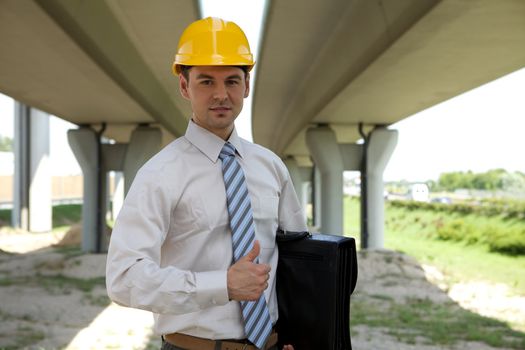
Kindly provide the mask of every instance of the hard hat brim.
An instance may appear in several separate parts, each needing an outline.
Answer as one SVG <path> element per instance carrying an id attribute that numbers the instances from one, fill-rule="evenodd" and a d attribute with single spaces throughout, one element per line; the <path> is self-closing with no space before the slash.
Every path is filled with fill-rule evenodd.
<path id="1" fill-rule="evenodd" d="M 247 71 L 250 72 L 255 64 L 255 62 L 250 55 L 244 55 L 250 57 L 244 57 L 244 59 L 225 59 L 219 58 L 211 62 L 208 60 L 201 60 L 194 58 L 189 58 L 185 59 L 181 57 L 176 57 L 176 59 L 172 66 L 172 70 L 175 75 L 181 74 L 181 66 L 243 66 L 247 67 Z"/>

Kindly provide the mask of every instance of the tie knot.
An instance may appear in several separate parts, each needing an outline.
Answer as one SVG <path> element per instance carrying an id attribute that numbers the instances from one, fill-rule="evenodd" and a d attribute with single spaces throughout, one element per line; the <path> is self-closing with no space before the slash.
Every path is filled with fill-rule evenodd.
<path id="1" fill-rule="evenodd" d="M 227 157 L 234 156 L 235 154 L 235 148 L 231 143 L 227 142 L 228 143 L 225 143 L 219 155 L 219 158 L 222 160 L 226 158 Z"/>

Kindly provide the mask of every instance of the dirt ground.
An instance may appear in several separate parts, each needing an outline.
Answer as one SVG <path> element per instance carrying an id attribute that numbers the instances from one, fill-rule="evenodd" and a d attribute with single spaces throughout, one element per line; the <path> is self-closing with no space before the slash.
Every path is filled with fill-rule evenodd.
<path id="1" fill-rule="evenodd" d="M 82 254 L 66 246 L 52 247 L 63 240 L 73 244 L 78 240 L 75 235 L 53 234 L 29 234 L 22 232 L 0 230 L 0 349 L 71 349 L 160 349 L 160 339 L 152 333 L 152 317 L 148 312 L 121 307 L 110 302 L 106 295 L 103 279 L 105 271 L 105 254 Z M 505 286 L 487 284 L 482 282 L 457 284 L 451 287 L 444 285 L 441 273 L 431 266 L 420 266 L 413 259 L 398 253 L 386 251 L 360 253 L 358 286 L 353 296 L 354 301 L 364 300 L 378 294 L 388 295 L 401 304 L 408 298 L 419 297 L 428 298 L 435 302 L 449 302 L 453 300 L 465 308 L 493 318 L 525 324 L 525 298 L 508 295 Z M 422 340 L 413 344 L 404 344 L 379 328 L 359 326 L 352 328 L 353 350 L 385 350 L 494 349 L 480 343 L 460 343 L 451 348 L 428 345 Z M 384 284 L 384 276 L 388 276 L 389 282 Z"/>
<path id="2" fill-rule="evenodd" d="M 444 305 L 456 304 L 466 310 L 504 322 L 518 324 L 522 327 L 514 329 L 525 333 L 525 297 L 515 296 L 510 295 L 506 286 L 479 281 L 478 282 L 449 284 L 445 283 L 445 277 L 434 266 L 421 265 L 414 259 L 401 253 L 386 251 L 377 251 L 359 252 L 358 258 L 359 264 L 359 274 L 357 287 L 352 297 L 352 304 L 361 303 L 372 303 L 378 306 L 377 296 L 387 296 L 397 304 L 403 304 L 411 300 L 429 300 L 433 303 Z M 352 344 L 354 350 L 372 349 L 377 350 L 439 350 L 443 349 L 462 350 L 470 349 L 474 350 L 485 350 L 496 349 L 483 343 L 473 342 L 459 342 L 453 345 L 447 346 L 428 345 L 428 339 L 419 337 L 414 344 L 405 344 L 390 336 L 387 329 L 372 328 L 360 325 L 352 328 Z M 506 348 L 497 347 L 501 350 Z"/>

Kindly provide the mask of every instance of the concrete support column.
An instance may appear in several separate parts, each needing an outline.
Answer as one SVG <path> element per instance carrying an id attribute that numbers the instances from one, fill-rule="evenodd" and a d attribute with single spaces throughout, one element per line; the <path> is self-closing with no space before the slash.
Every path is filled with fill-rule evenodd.
<path id="1" fill-rule="evenodd" d="M 108 198 L 108 171 L 124 171 L 125 191 L 127 191 L 138 169 L 143 165 L 146 160 L 159 151 L 161 144 L 161 133 L 159 129 L 140 126 L 133 132 L 129 144 L 99 144 L 98 135 L 92 128 L 85 127 L 68 131 L 68 140 L 82 170 L 84 179 L 84 193 L 82 215 L 83 222 L 82 227 L 83 232 L 82 239 L 82 250 L 88 252 L 103 252 L 107 250 L 109 239 L 106 221 Z"/>
<path id="2" fill-rule="evenodd" d="M 301 174 L 300 169 L 294 157 L 288 157 L 283 161 L 287 168 L 293 183 L 294 188 L 296 193 L 299 200 L 302 200 L 303 196 L 303 180 Z"/>
<path id="3" fill-rule="evenodd" d="M 99 232 L 97 225 L 97 217 L 99 206 L 97 193 L 99 185 L 98 166 L 99 168 L 98 138 L 96 132 L 92 129 L 88 127 L 82 127 L 78 129 L 73 129 L 68 131 L 68 141 L 73 152 L 82 170 L 83 176 L 83 195 L 82 218 L 82 250 L 85 252 L 93 252 L 97 251 L 97 235 Z"/>
<path id="4" fill-rule="evenodd" d="M 126 195 L 137 172 L 143 164 L 161 149 L 162 134 L 160 130 L 161 129 L 144 126 L 138 126 L 132 133 L 128 147 L 125 155 L 123 167 L 124 177 L 124 194 Z"/>
<path id="5" fill-rule="evenodd" d="M 110 202 L 109 189 L 110 181 L 109 171 L 121 171 L 123 167 L 123 161 L 127 148 L 127 144 L 116 144 L 102 143 L 100 156 L 101 156 L 101 174 L 99 174 L 101 183 L 100 192 L 100 202 L 99 207 L 97 210 L 99 216 L 97 216 L 97 226 L 101 233 L 98 239 L 99 245 L 99 252 L 106 252 L 109 245 L 109 238 L 110 234 L 107 222 L 108 216 L 112 216 L 108 209 Z"/>
<path id="6" fill-rule="evenodd" d="M 300 204 L 303 209 L 303 213 L 306 218 L 307 216 L 307 207 L 310 201 L 309 194 L 309 184 L 310 180 L 311 167 L 301 167 L 298 163 L 294 157 L 289 157 L 284 160 L 284 162 L 290 174 L 294 187 L 296 193 Z"/>
<path id="7" fill-rule="evenodd" d="M 313 225 L 316 230 L 321 230 L 322 224 L 322 198 L 321 173 L 318 166 L 314 166 L 313 177 L 313 186 L 312 195 L 313 201 L 312 205 L 313 205 L 312 217 L 313 221 Z"/>
<path id="8" fill-rule="evenodd" d="M 15 106 L 15 127 L 14 148 L 15 160 L 14 183 L 14 192 L 12 218 L 12 225 L 33 232 L 50 232 L 52 228 L 51 172 L 49 162 L 49 115 L 46 113 L 17 102 Z"/>
<path id="9" fill-rule="evenodd" d="M 302 198 L 299 198 L 302 208 L 304 208 L 304 214 L 306 219 L 308 220 L 308 208 L 309 204 L 311 204 L 312 200 L 311 181 L 307 181 L 309 182 L 303 182 L 302 187 L 302 191 L 303 195 Z"/>
<path id="10" fill-rule="evenodd" d="M 124 196 L 124 180 L 122 172 L 114 172 L 114 191 L 112 199 L 112 218 L 114 221 L 117 217 L 123 204 Z"/>
<path id="11" fill-rule="evenodd" d="M 13 207 L 11 219 L 12 219 L 12 226 L 16 228 L 20 228 L 24 230 L 29 230 L 29 186 L 30 182 L 29 177 L 29 163 L 30 117 L 30 107 L 15 101 L 14 136 L 14 173 Z"/>
<path id="12" fill-rule="evenodd" d="M 306 142 L 316 165 L 319 169 L 321 176 L 321 229 L 323 233 L 343 235 L 343 171 L 344 169 L 342 157 L 333 130 L 327 126 L 324 126 L 307 130 L 306 137 Z"/>
<path id="13" fill-rule="evenodd" d="M 368 229 L 368 249 L 382 249 L 384 246 L 384 197 L 383 172 L 395 148 L 398 138 L 398 134 L 397 130 L 391 130 L 384 128 L 377 128 L 370 135 L 366 151 L 367 159 L 367 197 Z"/>

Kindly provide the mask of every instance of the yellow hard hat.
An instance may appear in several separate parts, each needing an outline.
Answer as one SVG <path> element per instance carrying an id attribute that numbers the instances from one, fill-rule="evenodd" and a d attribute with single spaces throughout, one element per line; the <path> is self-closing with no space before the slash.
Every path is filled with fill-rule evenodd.
<path id="1" fill-rule="evenodd" d="M 217 18 L 210 17 L 193 22 L 187 27 L 183 33 L 180 39 L 177 52 L 172 68 L 174 74 L 178 75 L 181 70 L 180 65 L 195 66 L 247 66 L 249 72 L 255 63 L 249 45 L 247 38 L 241 28 L 233 22 L 224 20 Z"/>

